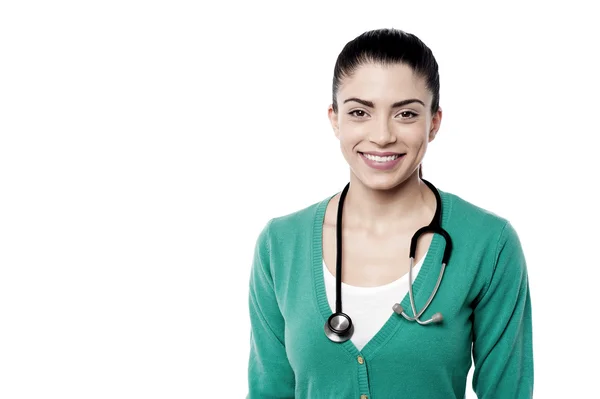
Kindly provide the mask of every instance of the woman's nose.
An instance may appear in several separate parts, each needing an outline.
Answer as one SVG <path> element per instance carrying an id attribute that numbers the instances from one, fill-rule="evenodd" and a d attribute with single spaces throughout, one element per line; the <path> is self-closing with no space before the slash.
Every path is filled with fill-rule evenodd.
<path id="1" fill-rule="evenodd" d="M 382 147 L 396 141 L 396 139 L 390 126 L 388 121 L 382 121 L 379 123 L 374 125 L 370 133 L 370 141 L 377 144 Z"/>

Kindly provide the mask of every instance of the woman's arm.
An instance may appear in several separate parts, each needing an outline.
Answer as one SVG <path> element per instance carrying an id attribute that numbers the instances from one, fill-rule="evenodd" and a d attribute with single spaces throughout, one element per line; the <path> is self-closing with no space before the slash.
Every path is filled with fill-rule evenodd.
<path id="1" fill-rule="evenodd" d="M 249 392 L 246 399 L 287 398 L 294 398 L 295 382 L 294 373 L 288 361 L 284 341 L 284 320 L 280 311 L 275 294 L 270 270 L 269 231 L 272 219 L 265 227 L 260 234 L 256 244 L 250 279 L 249 304 L 251 328 L 250 339 L 250 351 L 248 373 Z"/>
<path id="2" fill-rule="evenodd" d="M 474 334 L 473 351 L 474 363 L 473 388 L 479 399 L 504 398 L 518 399 L 525 398 L 532 398 L 534 377 L 532 339 L 532 325 L 531 304 L 526 263 L 519 237 L 511 224 L 507 222 L 498 240 L 495 266 L 487 289 L 474 308 L 473 322 Z"/>

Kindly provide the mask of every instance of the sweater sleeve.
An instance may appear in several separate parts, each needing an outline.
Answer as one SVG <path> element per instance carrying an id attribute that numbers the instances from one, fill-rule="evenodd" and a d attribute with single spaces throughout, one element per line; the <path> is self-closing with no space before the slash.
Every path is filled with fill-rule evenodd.
<path id="1" fill-rule="evenodd" d="M 270 259 L 268 234 L 272 219 L 261 232 L 256 243 L 250 276 L 249 299 L 250 325 L 250 350 L 248 370 L 248 391 L 247 399 L 294 398 L 295 384 L 295 378 L 294 373 L 288 361 L 284 341 L 284 321 L 275 294 L 272 276 L 270 269 Z"/>
<path id="2" fill-rule="evenodd" d="M 486 290 L 474 307 L 473 322 L 473 350 L 474 368 L 472 386 L 479 399 L 509 398 L 513 399 L 532 398 L 534 377 L 533 370 L 532 327 L 531 303 L 526 262 L 518 235 L 510 223 L 506 222 L 498 241 L 494 268 Z"/>

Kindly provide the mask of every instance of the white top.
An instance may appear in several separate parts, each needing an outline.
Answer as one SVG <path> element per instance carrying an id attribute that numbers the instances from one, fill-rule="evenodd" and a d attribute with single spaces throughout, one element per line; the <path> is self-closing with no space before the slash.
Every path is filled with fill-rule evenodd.
<path id="1" fill-rule="evenodd" d="M 381 328 L 388 320 L 393 312 L 392 307 L 395 303 L 400 303 L 408 292 L 409 276 L 407 272 L 404 276 L 390 283 L 381 286 L 369 287 L 360 287 L 348 285 L 342 282 L 342 302 L 343 312 L 350 317 L 354 326 L 354 331 L 351 341 L 360 351 L 367 343 Z M 335 278 L 323 261 L 323 271 L 327 298 L 331 309 L 335 311 L 336 282 Z M 414 282 L 427 254 L 413 267 L 412 277 Z"/>

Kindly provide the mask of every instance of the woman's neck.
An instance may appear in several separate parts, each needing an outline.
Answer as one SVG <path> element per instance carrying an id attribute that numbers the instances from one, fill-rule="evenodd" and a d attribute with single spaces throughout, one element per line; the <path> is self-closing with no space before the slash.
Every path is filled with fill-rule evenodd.
<path id="1" fill-rule="evenodd" d="M 344 205 L 344 225 L 353 228 L 357 228 L 378 234 L 384 234 L 401 229 L 405 226 L 416 224 L 422 224 L 424 219 L 429 221 L 435 212 L 436 204 L 434 195 L 416 174 L 415 174 L 397 187 L 389 190 L 374 190 L 363 185 L 355 176 L 351 174 L 350 187 Z"/>

